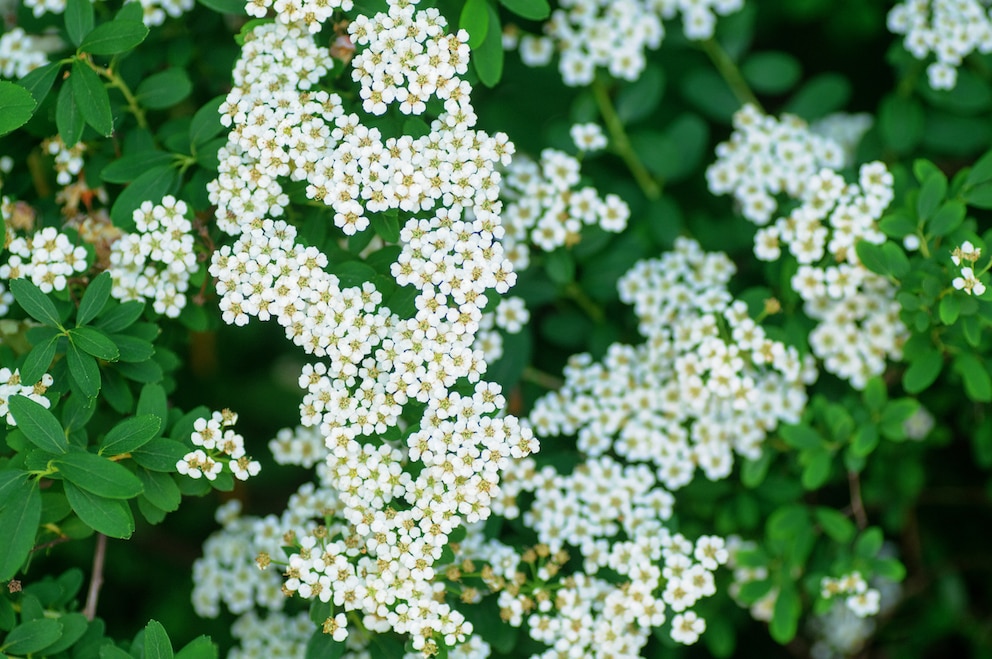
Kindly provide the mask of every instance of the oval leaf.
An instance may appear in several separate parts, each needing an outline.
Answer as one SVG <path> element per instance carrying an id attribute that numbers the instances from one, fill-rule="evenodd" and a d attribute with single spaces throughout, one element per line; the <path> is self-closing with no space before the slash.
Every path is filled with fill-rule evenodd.
<path id="1" fill-rule="evenodd" d="M 25 622 L 11 630 L 4 641 L 3 651 L 9 655 L 28 655 L 44 649 L 58 640 L 62 632 L 62 626 L 57 620 L 48 618 L 41 618 Z"/>
<path id="2" fill-rule="evenodd" d="M 90 327 L 77 327 L 69 331 L 70 341 L 82 351 L 98 359 L 109 361 L 116 361 L 120 354 L 116 344 L 100 330 Z"/>
<path id="3" fill-rule="evenodd" d="M 3 542 L 0 542 L 0 581 L 6 581 L 15 575 L 27 559 L 33 546 L 41 517 L 42 500 L 37 482 L 30 480 L 20 480 L 18 488 L 7 492 L 8 498 L 0 516 L 0 527 L 3 533 Z M 9 645 L 4 650 L 10 652 Z"/>
<path id="4" fill-rule="evenodd" d="M 31 117 L 37 106 L 36 100 L 28 90 L 17 84 L 7 81 L 0 81 L 0 135 L 6 134 L 24 125 Z"/>
<path id="5" fill-rule="evenodd" d="M 134 532 L 134 520 L 129 507 L 125 501 L 101 497 L 86 491 L 69 482 L 64 482 L 65 493 L 70 505 L 79 517 L 81 521 L 96 531 L 110 537 L 126 539 Z"/>
<path id="6" fill-rule="evenodd" d="M 93 494 L 111 499 L 127 499 L 132 498 L 143 492 L 143 486 L 140 480 L 129 470 L 123 466 L 106 458 L 81 450 L 65 454 L 53 462 L 67 481 Z"/>
<path id="7" fill-rule="evenodd" d="M 88 323 L 100 313 L 109 298 L 112 286 L 112 280 L 109 272 L 103 272 L 92 280 L 87 287 L 80 302 L 77 314 L 77 325 L 84 325 Z"/>
<path id="8" fill-rule="evenodd" d="M 17 422 L 18 427 L 29 441 L 37 447 L 51 453 L 65 453 L 70 448 L 63 430 L 55 416 L 47 409 L 36 401 L 23 396 L 17 395 L 10 398 L 9 402 L 10 410 Z"/>
<path id="9" fill-rule="evenodd" d="M 148 34 L 148 28 L 140 21 L 118 19 L 101 25 L 92 30 L 83 40 L 79 47 L 80 51 L 98 55 L 112 55 L 132 49 L 143 41 Z"/>
<path id="10" fill-rule="evenodd" d="M 161 426 L 161 419 L 154 415 L 147 414 L 124 420 L 109 431 L 103 439 L 100 445 L 100 454 L 115 455 L 129 453 L 143 446 L 156 437 Z"/>
<path id="11" fill-rule="evenodd" d="M 109 136 L 113 131 L 113 119 L 108 92 L 98 74 L 81 60 L 74 60 L 70 82 L 72 86 L 73 96 L 81 114 L 87 123 L 102 135 Z"/>
<path id="12" fill-rule="evenodd" d="M 60 327 L 59 316 L 54 304 L 37 286 L 27 279 L 15 279 L 10 281 L 9 288 L 15 299 L 25 312 L 43 324 L 55 327 Z"/>

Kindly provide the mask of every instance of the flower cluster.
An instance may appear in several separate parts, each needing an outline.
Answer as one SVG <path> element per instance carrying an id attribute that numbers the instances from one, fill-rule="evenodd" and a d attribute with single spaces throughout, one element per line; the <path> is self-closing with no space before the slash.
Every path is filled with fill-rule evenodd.
<path id="1" fill-rule="evenodd" d="M 827 370 L 847 380 L 860 390 L 868 379 L 884 371 L 886 358 L 898 359 L 908 332 L 900 319 L 893 283 L 862 266 L 855 249 L 860 240 L 880 245 L 886 237 L 878 228 L 878 221 L 893 199 L 893 177 L 882 162 L 861 165 L 857 184 L 849 184 L 835 170 L 841 165 L 824 158 L 822 153 L 840 153 L 838 144 L 811 135 L 802 122 L 791 117 L 779 122 L 748 106 L 737 113 L 731 142 L 718 145 L 718 160 L 708 171 L 712 191 L 719 193 L 733 191 L 743 206 L 743 215 L 760 227 L 755 236 L 754 256 L 763 261 L 778 261 L 786 248 L 799 264 L 790 284 L 804 302 L 805 313 L 819 324 L 810 334 L 810 346 Z M 801 203 L 787 215 L 768 224 L 777 204 L 771 194 L 784 192 Z M 807 146 L 787 150 L 789 144 Z"/>
<path id="2" fill-rule="evenodd" d="M 504 247 L 516 270 L 526 268 L 530 261 L 530 243 L 547 253 L 561 246 L 572 246 L 581 240 L 580 232 L 584 226 L 596 225 L 606 231 L 617 233 L 625 230 L 630 213 L 629 207 L 618 195 L 608 194 L 602 197 L 592 186 L 580 186 L 580 161 L 573 156 L 554 149 L 544 149 L 538 162 L 521 155 L 516 157 L 506 171 L 503 193 L 508 202 L 503 213 L 503 222 L 506 233 L 503 239 Z"/>
<path id="3" fill-rule="evenodd" d="M 112 296 L 122 301 L 147 299 L 151 301 L 155 312 L 173 318 L 178 317 L 187 302 L 186 292 L 189 287 L 190 276 L 198 267 L 191 222 L 187 219 L 188 209 L 186 202 L 167 195 L 158 206 L 146 201 L 132 214 L 138 232 L 125 234 L 112 245 L 109 257 L 110 270 L 113 280 Z"/>
<path id="4" fill-rule="evenodd" d="M 839 596 L 845 597 L 844 601 L 847 607 L 859 617 L 863 618 L 877 614 L 880 607 L 880 592 L 873 588 L 869 588 L 867 583 L 859 572 L 855 571 L 836 579 L 825 577 L 821 580 L 821 597 L 828 599 Z"/>
<path id="5" fill-rule="evenodd" d="M 18 26 L 11 29 L 0 36 L 0 77 L 7 78 L 22 78 L 35 69 L 45 65 L 49 60 L 41 38 L 26 34 L 23 28 Z"/>
<path id="6" fill-rule="evenodd" d="M 311 34 L 320 31 L 323 23 L 329 19 L 337 9 L 348 11 L 354 6 L 352 0 L 248 0 L 245 8 L 248 15 L 257 18 L 264 18 L 273 13 L 277 21 L 287 25 L 305 25 Z"/>
<path id="7" fill-rule="evenodd" d="M 17 395 L 25 396 L 47 408 L 51 407 L 51 401 L 44 395 L 46 391 L 53 383 L 53 377 L 46 372 L 38 382 L 30 386 L 24 386 L 21 382 L 19 369 L 11 369 L 3 366 L 0 370 L 0 418 L 4 418 L 8 426 L 17 426 L 13 416 L 10 412 L 9 403 L 10 398 Z"/>
<path id="8" fill-rule="evenodd" d="M 194 8 L 195 0 L 125 0 L 125 2 L 140 2 L 143 10 L 143 21 L 145 25 L 150 27 L 163 24 L 167 17 L 177 18 Z M 40 17 L 47 13 L 62 14 L 66 9 L 67 0 L 24 0 L 24 6 L 32 10 L 34 17 Z"/>
<path id="9" fill-rule="evenodd" d="M 783 422 L 797 423 L 806 403 L 805 385 L 816 378 L 809 360 L 801 359 L 796 349 L 773 340 L 749 317 L 745 303 L 733 300 L 726 287 L 736 268 L 724 254 L 703 252 L 696 242 L 679 238 L 673 250 L 658 259 L 640 262 L 618 282 L 621 299 L 634 305 L 641 332 L 648 340 L 637 347 L 613 344 L 600 364 L 586 354 L 573 356 L 565 370 L 565 385 L 537 401 L 529 418 L 538 434 L 577 434 L 578 448 L 589 456 L 601 456 L 610 451 L 630 462 L 647 462 L 655 465 L 660 483 L 673 490 L 692 481 L 697 464 L 709 480 L 723 479 L 731 472 L 734 451 L 752 460 L 759 456 L 765 436 Z"/>
<path id="10" fill-rule="evenodd" d="M 637 79 L 645 67 L 645 50 L 659 48 L 665 33 L 663 21 L 670 20 L 681 14 L 684 33 L 689 39 L 702 40 L 712 37 L 717 17 L 738 11 L 744 5 L 742 0 L 572 0 L 561 3 L 544 26 L 544 36 L 525 35 L 511 36 L 506 46 L 519 48 L 521 58 L 528 66 L 542 66 L 549 63 L 556 50 L 560 52 L 559 69 L 563 82 L 570 86 L 582 86 L 592 83 L 597 66 L 606 68 L 613 77 L 629 80 Z"/>
<path id="11" fill-rule="evenodd" d="M 974 52 L 985 54 L 992 52 L 992 14 L 985 3 L 975 0 L 907 0 L 890 9 L 887 21 L 889 30 L 895 34 L 905 35 L 903 45 L 916 58 L 923 61 L 932 53 L 936 59 L 927 69 L 930 86 L 935 89 L 953 89 L 957 82 L 957 69 L 965 57 Z"/>
<path id="12" fill-rule="evenodd" d="M 952 281 L 953 287 L 958 290 L 963 290 L 970 295 L 981 296 L 986 291 L 986 287 L 975 273 L 973 267 L 981 255 L 981 249 L 975 247 L 970 241 L 966 241 L 959 247 L 955 248 L 951 257 L 955 266 L 961 266 L 961 274 Z M 970 265 L 961 265 L 965 261 Z"/>
<path id="13" fill-rule="evenodd" d="M 259 616 L 252 610 L 237 619 L 231 627 L 231 634 L 239 644 L 227 654 L 227 659 L 289 659 L 305 656 L 308 642 L 313 634 L 313 623 L 306 611 L 291 615 L 280 612 L 271 612 L 264 616 Z"/>
<path id="14" fill-rule="evenodd" d="M 570 136 L 577 149 L 581 152 L 591 152 L 603 149 L 609 144 L 601 126 L 595 123 L 579 123 L 571 126 L 570 131 Z"/>
<path id="15" fill-rule="evenodd" d="M 44 293 L 64 290 L 68 283 L 68 278 L 87 269 L 87 252 L 84 247 L 73 245 L 69 237 L 52 227 L 46 227 L 28 237 L 14 236 L 12 227 L 8 227 L 7 262 L 0 266 L 0 279 L 28 278 Z"/>
<path id="16" fill-rule="evenodd" d="M 194 430 L 190 439 L 196 449 L 186 454 L 176 465 L 177 472 L 195 479 L 204 477 L 208 480 L 215 480 L 222 471 L 225 462 L 235 478 L 243 481 L 259 473 L 261 464 L 247 456 L 244 445 L 244 438 L 230 428 L 237 422 L 237 414 L 226 409 L 220 412 L 214 411 L 209 419 L 204 417 L 194 420 Z"/>

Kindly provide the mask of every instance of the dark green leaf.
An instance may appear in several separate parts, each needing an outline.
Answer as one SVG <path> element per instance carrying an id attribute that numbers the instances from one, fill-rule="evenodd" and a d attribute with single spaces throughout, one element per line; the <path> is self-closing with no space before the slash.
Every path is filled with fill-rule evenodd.
<path id="1" fill-rule="evenodd" d="M 77 325 L 86 325 L 101 312 L 109 298 L 112 287 L 112 280 L 109 272 L 103 272 L 92 280 L 87 287 L 80 302 L 77 314 Z"/>
<path id="2" fill-rule="evenodd" d="M 101 384 L 100 370 L 95 358 L 79 349 L 74 344 L 70 343 L 67 350 L 66 357 L 71 378 L 81 393 L 88 397 L 96 396 L 99 392 Z"/>
<path id="3" fill-rule="evenodd" d="M 243 0 L 196 0 L 202 5 L 219 13 L 242 15 L 246 14 L 245 8 L 246 4 Z"/>
<path id="4" fill-rule="evenodd" d="M 733 115 L 739 108 L 740 104 L 725 80 L 708 66 L 704 66 L 689 71 L 682 80 L 680 90 L 683 96 L 707 116 L 722 123 L 729 124 Z"/>
<path id="5" fill-rule="evenodd" d="M 174 654 L 172 646 L 165 628 L 158 621 L 150 620 L 144 629 L 144 651 L 143 655 L 144 659 L 173 659 Z"/>
<path id="6" fill-rule="evenodd" d="M 666 83 L 666 79 L 663 68 L 655 64 L 648 64 L 637 80 L 621 87 L 614 102 L 615 110 L 622 123 L 628 125 L 647 117 L 656 111 L 663 97 Z"/>
<path id="7" fill-rule="evenodd" d="M 798 535 L 806 531 L 809 525 L 808 512 L 804 506 L 796 504 L 781 507 L 771 514 L 767 523 L 767 534 L 770 539 L 784 540 Z"/>
<path id="8" fill-rule="evenodd" d="M 500 0 L 501 4 L 510 11 L 525 19 L 534 20 L 544 20 L 550 16 L 551 9 L 547 0 Z"/>
<path id="9" fill-rule="evenodd" d="M 129 50 L 140 44 L 147 37 L 148 29 L 141 21 L 118 19 L 99 26 L 89 33 L 78 48 L 82 51 L 97 55 L 112 55 Z"/>
<path id="10" fill-rule="evenodd" d="M 88 621 L 82 613 L 74 612 L 61 615 L 57 620 L 62 627 L 61 635 L 56 642 L 44 648 L 45 655 L 52 656 L 71 648 L 85 633 L 88 626 Z"/>
<path id="11" fill-rule="evenodd" d="M 846 544 L 852 540 L 856 532 L 856 528 L 853 522 L 845 515 L 835 509 L 821 506 L 816 508 L 814 512 L 817 522 L 826 534 L 835 541 L 842 544 Z"/>
<path id="12" fill-rule="evenodd" d="M 66 0 L 64 19 L 67 33 L 73 45 L 78 46 L 82 43 L 83 38 L 94 28 L 94 15 L 93 6 L 90 0 Z"/>
<path id="13" fill-rule="evenodd" d="M 400 236 L 400 229 L 398 215 L 395 211 L 389 211 L 385 212 L 371 214 L 371 223 L 372 227 L 382 240 L 388 243 L 395 243 L 399 242 Z"/>
<path id="14" fill-rule="evenodd" d="M 802 70 L 798 60 L 790 54 L 782 52 L 769 51 L 754 53 L 746 58 L 741 67 L 741 72 L 746 80 L 754 90 L 760 93 L 780 94 L 788 91 L 797 83 L 801 76 Z"/>
<path id="15" fill-rule="evenodd" d="M 955 200 L 949 200 L 942 204 L 940 208 L 930 219 L 927 225 L 928 232 L 935 236 L 941 236 L 948 235 L 959 227 L 963 223 L 966 213 L 966 207 L 962 202 Z"/>
<path id="16" fill-rule="evenodd" d="M 54 358 L 59 337 L 55 336 L 40 344 L 33 347 L 31 351 L 26 358 L 20 370 L 21 384 L 25 386 L 30 386 L 35 384 L 48 370 Z"/>
<path id="17" fill-rule="evenodd" d="M 84 352 L 96 358 L 106 361 L 116 361 L 120 354 L 117 345 L 102 331 L 94 327 L 77 327 L 69 331 L 70 342 Z"/>
<path id="18" fill-rule="evenodd" d="M 140 394 L 136 411 L 136 415 L 154 415 L 161 419 L 166 419 L 168 414 L 167 398 L 164 390 L 160 384 L 147 384 L 142 389 Z M 165 427 L 158 429 L 155 436 L 159 436 Z"/>
<path id="19" fill-rule="evenodd" d="M 956 295 L 952 293 L 941 298 L 939 306 L 939 316 L 942 323 L 946 325 L 953 325 L 958 319 L 960 311 L 960 298 Z"/>
<path id="20" fill-rule="evenodd" d="M 481 82 L 488 87 L 496 86 L 502 76 L 504 57 L 502 38 L 502 29 L 500 19 L 494 8 L 487 3 L 487 12 L 489 16 L 487 33 L 485 38 L 478 48 L 473 52 L 472 62 Z"/>
<path id="21" fill-rule="evenodd" d="M 324 633 L 319 629 L 317 629 L 307 643 L 305 654 L 305 659 L 339 659 L 343 654 L 346 647 L 345 643 L 334 641 L 330 635 Z"/>
<path id="22" fill-rule="evenodd" d="M 161 381 L 163 377 L 163 371 L 161 366 L 152 360 L 129 363 L 122 362 L 117 364 L 118 371 L 126 378 L 136 382 L 145 383 L 156 383 Z"/>
<path id="23" fill-rule="evenodd" d="M 970 187 L 987 182 L 992 181 L 992 151 L 988 151 L 972 166 L 965 181 L 965 186 Z"/>
<path id="24" fill-rule="evenodd" d="M 80 111 L 73 92 L 73 85 L 66 82 L 61 85 L 57 101 L 56 114 L 56 124 L 58 132 L 64 143 L 70 148 L 80 141 L 85 125 L 85 121 Z"/>
<path id="25" fill-rule="evenodd" d="M 101 178 L 107 183 L 128 183 L 134 180 L 144 172 L 156 167 L 167 166 L 175 162 L 175 156 L 169 153 L 153 149 L 125 155 L 112 162 L 101 170 Z"/>
<path id="26" fill-rule="evenodd" d="M 143 491 L 141 481 L 127 468 L 104 457 L 80 450 L 66 453 L 53 462 L 66 480 L 83 489 L 96 495 L 112 499 L 127 499 L 135 497 Z"/>
<path id="27" fill-rule="evenodd" d="M 970 206 L 983 209 L 992 209 L 992 183 L 985 183 L 969 189 L 965 193 L 964 198 L 966 203 Z"/>
<path id="28" fill-rule="evenodd" d="M 58 75 L 61 70 L 62 62 L 55 61 L 33 70 L 17 82 L 28 91 L 39 105 L 47 96 Z"/>
<path id="29" fill-rule="evenodd" d="M 924 112 L 920 103 L 916 98 L 902 96 L 895 94 L 890 94 L 881 103 L 878 122 L 880 134 L 884 143 L 897 154 L 903 154 L 910 153 L 919 143 L 923 137 L 925 124 Z"/>
<path id="30" fill-rule="evenodd" d="M 888 394 L 885 382 L 882 377 L 876 376 L 868 381 L 863 392 L 863 398 L 865 405 L 870 411 L 877 412 L 883 408 L 888 398 Z"/>
<path id="31" fill-rule="evenodd" d="M 69 448 L 68 441 L 60 424 L 53 414 L 38 402 L 26 397 L 18 395 L 10 398 L 9 403 L 10 411 L 17 422 L 18 427 L 29 441 L 37 447 L 51 453 L 65 453 Z"/>
<path id="32" fill-rule="evenodd" d="M 822 449 L 807 452 L 803 456 L 803 460 L 805 464 L 801 479 L 801 483 L 806 490 L 814 490 L 820 488 L 827 480 L 829 476 L 832 464 L 833 456 L 829 451 Z"/>
<path id="33" fill-rule="evenodd" d="M 796 449 L 805 450 L 817 449 L 823 447 L 823 439 L 819 432 L 807 425 L 798 425 L 794 426 L 782 426 L 780 429 L 780 435 L 786 443 Z"/>
<path id="34" fill-rule="evenodd" d="M 98 74 L 83 61 L 78 59 L 73 62 L 71 75 L 69 81 L 72 85 L 73 95 L 79 111 L 87 123 L 95 129 L 100 135 L 109 136 L 113 131 L 113 119 L 108 92 Z"/>
<path id="35" fill-rule="evenodd" d="M 149 109 L 163 109 L 173 106 L 186 98 L 192 92 L 192 83 L 184 68 L 171 68 L 145 78 L 138 86 L 136 92 L 136 98 L 141 105 Z"/>
<path id="36" fill-rule="evenodd" d="M 129 327 L 140 318 L 144 308 L 144 303 L 140 301 L 129 301 L 114 307 L 99 316 L 95 324 L 95 326 L 110 334 L 118 332 Z"/>
<path id="37" fill-rule="evenodd" d="M 43 324 L 53 327 L 61 327 L 58 313 L 54 304 L 38 287 L 29 280 L 23 278 L 11 280 L 9 284 L 10 291 L 19 305 L 23 308 L 26 313 Z"/>
<path id="38" fill-rule="evenodd" d="M 146 200 L 157 204 L 165 196 L 176 191 L 179 185 L 181 177 L 177 169 L 170 165 L 161 165 L 147 170 L 141 174 L 120 193 L 111 210 L 111 218 L 115 225 L 127 230 L 134 230 L 133 212 Z"/>
<path id="39" fill-rule="evenodd" d="M 943 358 L 940 352 L 932 348 L 909 355 L 910 365 L 903 375 L 903 388 L 909 393 L 913 394 L 921 392 L 928 387 L 935 381 L 943 366 Z"/>
<path id="40" fill-rule="evenodd" d="M 170 439 L 158 438 L 150 441 L 137 450 L 132 451 L 132 457 L 137 464 L 152 471 L 165 472 L 175 472 L 177 463 L 184 457 L 188 450 L 184 444 Z"/>
<path id="41" fill-rule="evenodd" d="M 169 512 L 175 511 L 179 507 L 181 500 L 181 493 L 172 476 L 167 473 L 150 471 L 146 469 L 139 469 L 137 473 L 144 487 L 143 494 L 151 504 L 164 511 Z"/>
<path id="42" fill-rule="evenodd" d="M 468 45 L 473 50 L 479 47 L 487 35 L 489 27 L 489 6 L 487 0 L 466 0 L 461 12 L 459 22 L 459 28 L 467 31 L 469 35 Z"/>
<path id="43" fill-rule="evenodd" d="M 146 340 L 124 334 L 113 334 L 111 338 L 119 350 L 119 358 L 121 362 L 134 363 L 139 363 L 148 360 L 154 354 L 155 350 L 154 345 Z"/>
<path id="44" fill-rule="evenodd" d="M 871 527 L 862 532 L 855 544 L 854 551 L 858 557 L 867 559 L 875 557 L 882 548 L 884 537 L 882 530 L 877 527 Z"/>
<path id="45" fill-rule="evenodd" d="M 13 131 L 25 124 L 32 116 L 38 104 L 36 100 L 28 90 L 21 86 L 12 82 L 0 80 L 0 135 L 4 135 Z"/>
<path id="46" fill-rule="evenodd" d="M 142 414 L 122 421 L 109 431 L 101 442 L 99 451 L 101 455 L 115 455 L 129 453 L 145 445 L 159 434 L 162 425 L 161 420 L 158 416 L 151 414 Z"/>
<path id="47" fill-rule="evenodd" d="M 191 121 L 189 131 L 189 140 L 194 149 L 205 144 L 226 130 L 220 121 L 219 107 L 227 99 L 223 95 L 210 100 L 196 112 Z"/>
<path id="48" fill-rule="evenodd" d="M 925 179 L 922 184 L 917 202 L 917 212 L 920 219 L 925 221 L 930 219 L 943 201 L 946 195 L 948 182 L 946 177 L 941 171 L 936 171 Z"/>
<path id="49" fill-rule="evenodd" d="M 5 488 L 8 497 L 0 514 L 0 528 L 3 534 L 3 542 L 0 542 L 0 580 L 5 582 L 15 575 L 27 559 L 33 546 L 41 517 L 42 501 L 37 481 L 27 479 L 18 479 L 16 489 Z"/>
<path id="50" fill-rule="evenodd" d="M 62 418 L 62 423 L 66 432 L 71 436 L 72 432 L 81 428 L 85 427 L 95 411 L 97 399 L 82 396 L 77 393 L 72 393 L 65 401 L 63 405 Z"/>
<path id="51" fill-rule="evenodd" d="M 57 620 L 49 618 L 42 618 L 23 623 L 12 630 L 3 641 L 2 651 L 8 655 L 18 655 L 23 656 L 38 652 L 51 645 L 58 640 L 62 632 L 62 626 Z"/>
<path id="52" fill-rule="evenodd" d="M 886 241 L 882 246 L 882 255 L 884 259 L 886 271 L 894 277 L 901 278 L 905 276 L 910 270 L 910 264 L 907 256 L 901 247 L 890 241 Z"/>
<path id="53" fill-rule="evenodd" d="M 850 82 L 843 76 L 835 73 L 824 73 L 809 79 L 790 100 L 782 110 L 797 115 L 809 121 L 814 120 L 841 109 L 846 105 L 851 95 L 852 90 Z"/>
<path id="54" fill-rule="evenodd" d="M 855 245 L 856 252 L 859 260 L 864 267 L 877 274 L 888 275 L 888 269 L 885 256 L 882 250 L 882 246 L 863 240 L 859 240 Z"/>
<path id="55" fill-rule="evenodd" d="M 76 486 L 71 482 L 64 482 L 65 493 L 70 505 L 79 517 L 81 521 L 96 531 L 110 537 L 126 539 L 134 532 L 134 520 L 127 502 L 122 500 L 105 498 L 91 493 Z"/>

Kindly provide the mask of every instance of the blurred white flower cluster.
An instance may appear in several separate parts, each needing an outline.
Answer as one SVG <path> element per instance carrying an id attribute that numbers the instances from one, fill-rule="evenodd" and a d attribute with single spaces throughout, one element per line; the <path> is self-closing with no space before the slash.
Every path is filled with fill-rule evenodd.
<path id="1" fill-rule="evenodd" d="M 196 0 L 125 0 L 125 3 L 138 2 L 142 5 L 142 19 L 145 25 L 150 27 L 163 24 L 167 18 L 178 18 L 193 8 Z M 40 17 L 47 13 L 62 14 L 66 9 L 67 0 L 24 0 L 25 7 L 29 8 L 35 17 Z"/>
<path id="2" fill-rule="evenodd" d="M 68 283 L 68 278 L 84 271 L 88 268 L 86 248 L 72 244 L 69 236 L 52 227 L 46 227 L 26 237 L 17 235 L 8 224 L 6 237 L 9 241 L 7 247 L 8 254 L 6 263 L 0 265 L 0 278 L 5 280 L 23 278 L 29 279 L 44 293 L 64 290 Z"/>
<path id="3" fill-rule="evenodd" d="M 732 192 L 742 205 L 743 216 L 760 226 L 755 236 L 754 254 L 761 261 L 777 261 L 786 249 L 799 264 L 790 284 L 803 301 L 805 313 L 819 323 L 809 336 L 811 349 L 828 370 L 861 390 L 870 378 L 883 372 L 887 358 L 899 359 L 908 332 L 899 317 L 900 306 L 895 300 L 895 287 L 890 281 L 862 266 L 855 249 L 859 240 L 881 245 L 886 239 L 877 224 L 893 197 L 893 177 L 881 161 L 860 166 L 858 183 L 848 183 L 835 171 L 843 166 L 842 147 L 829 139 L 812 135 L 803 121 L 786 115 L 781 121 L 765 116 L 752 106 L 745 106 L 735 116 L 732 140 L 717 147 L 718 160 L 706 172 L 713 194 Z M 786 215 L 769 224 L 778 204 L 774 194 L 785 194 L 800 203 Z"/>

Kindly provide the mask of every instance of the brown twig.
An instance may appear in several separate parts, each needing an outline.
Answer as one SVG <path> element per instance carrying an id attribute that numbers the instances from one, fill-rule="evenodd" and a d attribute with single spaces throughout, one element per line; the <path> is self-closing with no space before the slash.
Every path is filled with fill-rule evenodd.
<path id="1" fill-rule="evenodd" d="M 97 604 L 99 597 L 99 592 L 102 586 L 103 580 L 103 570 L 105 559 L 107 537 L 98 533 L 96 543 L 91 580 L 83 613 L 88 620 L 92 621 L 95 617 Z"/>
<path id="2" fill-rule="evenodd" d="M 851 509 L 859 529 L 862 530 L 866 529 L 868 525 L 868 521 L 862 498 L 860 480 L 857 471 L 848 471 L 848 477 L 851 500 Z"/>

